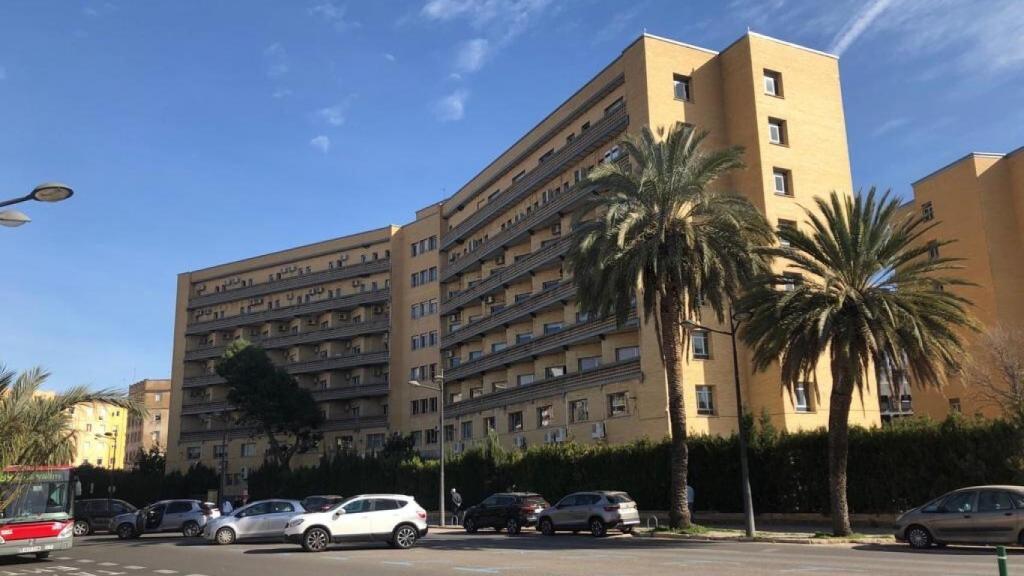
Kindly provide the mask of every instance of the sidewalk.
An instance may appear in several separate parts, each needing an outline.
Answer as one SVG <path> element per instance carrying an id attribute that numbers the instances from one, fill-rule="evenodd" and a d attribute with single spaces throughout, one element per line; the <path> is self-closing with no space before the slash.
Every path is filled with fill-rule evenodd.
<path id="1" fill-rule="evenodd" d="M 688 533 L 678 533 L 664 529 L 652 530 L 644 527 L 636 531 L 636 536 L 663 539 L 674 539 L 708 541 L 760 542 L 773 543 L 810 544 L 894 544 L 895 540 L 891 533 L 880 529 L 855 529 L 854 534 L 848 537 L 833 537 L 828 529 L 817 526 L 768 525 L 758 526 L 754 538 L 747 538 L 742 527 L 705 526 L 697 524 L 698 528 Z"/>

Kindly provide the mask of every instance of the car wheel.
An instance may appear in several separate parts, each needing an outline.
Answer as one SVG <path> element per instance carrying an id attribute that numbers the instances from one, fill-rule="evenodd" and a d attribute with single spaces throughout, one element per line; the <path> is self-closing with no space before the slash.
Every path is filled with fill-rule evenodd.
<path id="1" fill-rule="evenodd" d="M 542 518 L 539 525 L 540 530 L 543 534 L 547 536 L 551 536 L 555 535 L 555 528 L 551 519 L 549 518 Z"/>
<path id="2" fill-rule="evenodd" d="M 391 545 L 396 548 L 401 549 L 408 549 L 414 546 L 418 537 L 418 532 L 416 528 L 408 524 L 401 524 L 394 529 L 391 540 Z"/>
<path id="3" fill-rule="evenodd" d="M 595 517 L 590 520 L 589 525 L 591 534 L 596 537 L 601 537 L 605 536 L 607 532 L 607 528 L 603 520 Z"/>
<path id="4" fill-rule="evenodd" d="M 133 538 L 135 535 L 135 529 L 133 525 L 129 523 L 125 523 L 118 526 L 116 532 L 119 539 L 125 540 Z"/>
<path id="5" fill-rule="evenodd" d="M 236 541 L 236 536 L 234 530 L 228 527 L 223 527 L 216 532 L 215 537 L 216 544 L 227 545 L 232 544 Z"/>
<path id="6" fill-rule="evenodd" d="M 321 552 L 327 549 L 329 543 L 330 537 L 325 529 L 318 527 L 314 527 L 307 530 L 303 535 L 302 544 L 303 549 L 308 552 Z"/>
<path id="7" fill-rule="evenodd" d="M 518 535 L 521 530 L 521 526 L 519 520 L 515 518 L 510 518 L 507 522 L 505 527 L 507 531 L 510 536 Z"/>
<path id="8" fill-rule="evenodd" d="M 87 535 L 91 533 L 92 529 L 90 523 L 86 520 L 75 520 L 73 528 L 73 535 L 76 537 L 82 537 Z"/>
<path id="9" fill-rule="evenodd" d="M 906 530 L 905 536 L 907 541 L 912 548 L 919 549 L 927 549 L 933 544 L 933 538 L 927 529 L 918 525 L 913 525 Z"/>
<path id="10" fill-rule="evenodd" d="M 189 538 L 198 536 L 201 533 L 201 529 L 197 522 L 193 521 L 188 521 L 183 525 L 182 529 L 182 533 L 185 537 L 189 537 Z"/>
<path id="11" fill-rule="evenodd" d="M 50 557 L 50 551 L 46 551 L 44 552 L 39 552 L 35 554 L 35 558 L 38 560 L 44 560 Z"/>
<path id="12" fill-rule="evenodd" d="M 468 517 L 463 520 L 463 526 L 466 532 L 470 534 L 476 533 L 478 529 L 475 519 Z"/>

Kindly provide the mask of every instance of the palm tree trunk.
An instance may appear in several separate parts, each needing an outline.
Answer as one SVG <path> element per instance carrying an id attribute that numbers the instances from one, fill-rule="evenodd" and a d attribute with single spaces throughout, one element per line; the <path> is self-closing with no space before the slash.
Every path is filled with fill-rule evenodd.
<path id="1" fill-rule="evenodd" d="M 849 376 L 834 373 L 832 392 L 830 398 L 829 429 L 829 481 L 833 535 L 838 536 L 848 536 L 851 530 L 847 497 L 847 477 L 849 430 L 849 414 L 852 398 L 852 391 Z"/>
<path id="2" fill-rule="evenodd" d="M 686 496 L 686 489 L 688 469 L 688 454 L 685 404 L 683 392 L 682 353 L 679 313 L 680 300 L 678 295 L 668 294 L 659 303 L 661 349 L 666 372 L 668 395 L 668 407 L 671 435 L 670 494 L 669 525 L 673 528 L 689 528 L 692 524 Z"/>

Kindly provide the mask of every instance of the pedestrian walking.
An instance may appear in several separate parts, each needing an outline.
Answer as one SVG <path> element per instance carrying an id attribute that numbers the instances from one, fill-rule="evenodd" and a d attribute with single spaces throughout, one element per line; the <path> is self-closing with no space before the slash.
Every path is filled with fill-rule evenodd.
<path id="1" fill-rule="evenodd" d="M 454 487 L 451 490 L 450 496 L 453 514 L 453 525 L 460 525 L 460 514 L 462 507 L 463 501 L 462 497 Z"/>

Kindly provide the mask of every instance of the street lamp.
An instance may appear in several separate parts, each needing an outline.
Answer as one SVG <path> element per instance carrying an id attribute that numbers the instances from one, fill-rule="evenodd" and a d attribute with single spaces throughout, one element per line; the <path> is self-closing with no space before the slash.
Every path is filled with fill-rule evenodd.
<path id="1" fill-rule="evenodd" d="M 433 380 L 436 386 L 432 386 L 428 384 L 424 384 L 416 380 L 411 380 L 407 383 L 412 386 L 437 391 L 439 398 L 439 460 L 440 464 L 439 485 L 440 495 L 439 506 L 440 516 L 439 525 L 444 528 L 446 519 L 445 512 L 445 500 L 446 496 L 445 487 L 445 448 L 444 443 L 445 439 L 444 414 L 444 385 L 443 370 L 435 376 Z"/>
<path id="2" fill-rule="evenodd" d="M 108 460 L 107 466 L 108 470 L 108 484 L 107 491 L 109 500 L 115 491 L 113 478 L 114 478 L 113 472 L 114 462 L 116 458 L 116 435 L 113 433 L 108 431 L 101 434 L 96 432 L 94 435 L 97 439 L 109 441 Z"/>
<path id="3" fill-rule="evenodd" d="M 748 320 L 752 315 L 748 312 L 741 311 L 730 314 L 730 331 L 717 330 L 697 324 L 691 320 L 684 320 L 683 325 L 690 330 L 697 329 L 729 336 L 731 338 L 738 425 L 738 433 L 740 453 L 742 494 L 744 510 L 746 536 L 752 538 L 755 534 L 755 524 L 751 490 L 750 486 L 746 431 L 743 421 L 743 409 L 736 338 L 737 329 L 742 322 Z"/>
<path id="4" fill-rule="evenodd" d="M 0 207 L 11 205 L 31 200 L 43 202 L 59 202 L 70 198 L 74 192 L 68 185 L 56 182 L 47 182 L 37 186 L 27 195 L 0 202 Z M 0 225 L 8 227 L 16 227 L 31 221 L 28 216 L 21 212 L 14 210 L 0 212 Z"/>
<path id="5" fill-rule="evenodd" d="M 26 214 L 16 210 L 0 211 L 0 225 L 7 227 L 17 227 L 32 221 Z"/>

